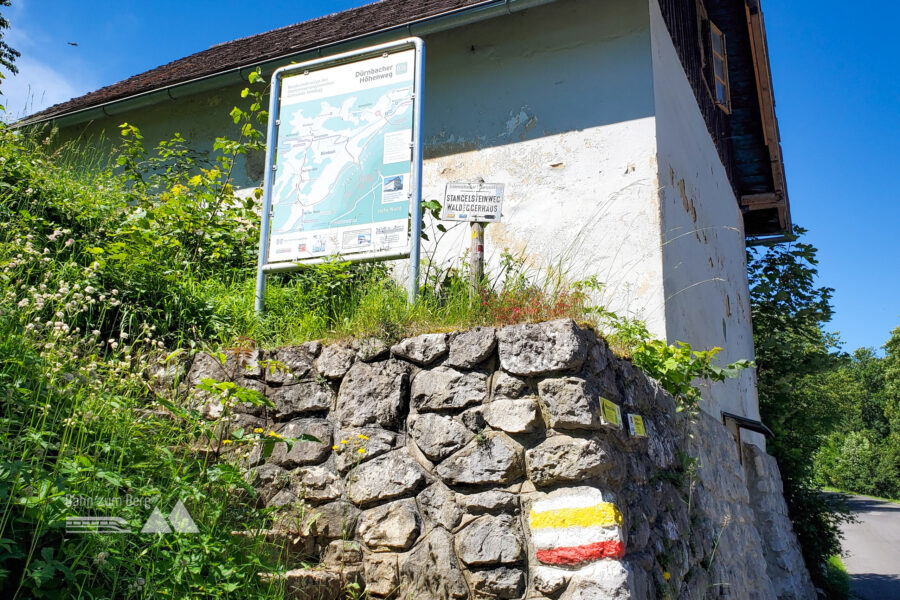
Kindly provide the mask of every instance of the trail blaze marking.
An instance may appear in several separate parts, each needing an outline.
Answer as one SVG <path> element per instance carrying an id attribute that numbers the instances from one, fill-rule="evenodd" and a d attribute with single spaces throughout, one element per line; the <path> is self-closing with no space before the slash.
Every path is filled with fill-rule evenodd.
<path id="1" fill-rule="evenodd" d="M 570 493 L 551 497 L 535 502 L 529 514 L 529 523 L 538 562 L 554 565 L 574 565 L 606 558 L 619 559 L 624 556 L 625 548 L 621 533 L 623 516 L 613 503 L 602 501 L 602 492 L 591 488 L 581 488 Z"/>

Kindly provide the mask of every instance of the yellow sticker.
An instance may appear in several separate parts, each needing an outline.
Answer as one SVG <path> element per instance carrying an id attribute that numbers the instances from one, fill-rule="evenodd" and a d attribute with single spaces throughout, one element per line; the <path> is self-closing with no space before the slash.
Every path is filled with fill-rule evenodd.
<path id="1" fill-rule="evenodd" d="M 619 408 L 616 404 L 605 398 L 601 398 L 602 415 L 605 422 L 608 424 L 618 428 L 622 428 L 621 417 L 621 413 Z"/>
<path id="2" fill-rule="evenodd" d="M 629 428 L 632 436 L 637 437 L 646 437 L 646 432 L 642 417 L 639 415 L 629 414 L 628 416 Z"/>

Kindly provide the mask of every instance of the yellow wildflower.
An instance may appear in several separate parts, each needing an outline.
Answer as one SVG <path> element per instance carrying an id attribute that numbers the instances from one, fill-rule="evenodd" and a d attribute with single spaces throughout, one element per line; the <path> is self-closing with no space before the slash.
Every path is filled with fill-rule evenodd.
<path id="1" fill-rule="evenodd" d="M 336 451 L 337 450 L 340 448 L 336 445 L 334 445 L 333 444 L 332 449 Z"/>
<path id="2" fill-rule="evenodd" d="M 356 451 L 360 454 L 364 454 L 365 453 L 365 449 L 361 447 Z"/>
<path id="3" fill-rule="evenodd" d="M 222 441 L 223 445 L 228 445 L 233 443 L 233 441 L 229 439 L 225 439 Z"/>
<path id="4" fill-rule="evenodd" d="M 663 578 L 667 581 L 669 581 L 671 577 L 670 573 L 668 571 L 664 571 L 663 574 Z"/>
<path id="5" fill-rule="evenodd" d="M 261 428 L 256 428 L 252 431 L 255 433 L 263 433 L 264 430 Z"/>
<path id="6" fill-rule="evenodd" d="M 279 434 L 273 431 L 270 431 L 267 435 L 271 437 L 277 438 L 281 438 L 283 437 Z"/>
<path id="7" fill-rule="evenodd" d="M 358 438 L 363 440 L 368 441 L 369 439 L 368 437 L 362 434 L 358 434 Z"/>
<path id="8" fill-rule="evenodd" d="M 341 444 L 344 445 L 348 444 L 348 440 L 344 439 L 342 441 L 341 439 Z"/>

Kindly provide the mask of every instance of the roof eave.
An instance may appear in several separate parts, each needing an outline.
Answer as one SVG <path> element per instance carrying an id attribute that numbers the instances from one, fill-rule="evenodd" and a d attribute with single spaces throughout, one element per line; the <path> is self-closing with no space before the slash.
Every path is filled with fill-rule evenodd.
<path id="1" fill-rule="evenodd" d="M 747 232 L 748 239 L 760 243 L 769 243 L 791 235 L 792 224 L 778 121 L 775 110 L 775 102 L 764 17 L 758 0 L 747 0 L 746 11 L 759 99 L 763 132 L 771 163 L 773 190 L 768 194 L 745 195 L 739 200 L 744 213 L 755 211 L 777 211 L 778 231 L 754 233 Z"/>
<path id="2" fill-rule="evenodd" d="M 161 102 L 248 81 L 249 72 L 261 67 L 264 75 L 292 62 L 299 62 L 329 54 L 343 52 L 403 37 L 420 37 L 550 3 L 557 0 L 489 0 L 482 3 L 476 4 L 354 36 L 335 42 L 314 46 L 255 63 L 246 64 L 196 78 L 161 86 L 153 89 L 63 113 L 52 114 L 33 119 L 26 118 L 15 123 L 12 127 L 21 127 L 51 122 L 60 128 L 122 113 Z"/>

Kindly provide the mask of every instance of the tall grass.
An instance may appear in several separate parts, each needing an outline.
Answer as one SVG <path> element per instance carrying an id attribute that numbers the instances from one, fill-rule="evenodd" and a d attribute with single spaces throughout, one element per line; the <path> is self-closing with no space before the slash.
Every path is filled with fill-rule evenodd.
<path id="1" fill-rule="evenodd" d="M 258 534 L 234 538 L 231 531 L 262 531 L 280 516 L 260 508 L 240 463 L 194 450 L 221 437 L 221 431 L 180 406 L 173 386 L 150 385 L 145 368 L 171 352 L 214 350 L 237 343 L 269 348 L 316 339 L 375 336 L 389 343 L 416 333 L 567 317 L 612 325 L 620 351 L 637 354 L 642 366 L 678 396 L 696 403 L 689 384 L 696 377 L 722 378 L 724 370 L 711 367 L 712 352 L 701 353 L 649 341 L 646 329 L 591 305 L 589 297 L 601 287 L 597 281 L 568 282 L 562 267 L 537 277 L 520 259 L 505 253 L 498 270 L 473 291 L 467 282 L 466 266 L 426 262 L 422 290 L 412 306 L 387 265 L 356 265 L 338 260 L 269 279 L 265 315 L 254 312 L 256 247 L 259 231 L 257 197 L 236 199 L 229 178 L 236 156 L 260 143 L 245 113 L 237 112 L 248 141 L 217 140 L 218 156 L 198 157 L 180 135 L 145 150 L 139 129 L 125 124 L 118 153 L 108 157 L 74 144 L 55 149 L 51 132 L 22 133 L 0 126 L 0 570 L 3 598 L 279 598 L 278 579 L 259 579 L 256 574 L 286 569 Z M 116 515 L 138 531 L 154 505 L 166 513 L 181 499 L 200 527 L 201 534 L 77 535 L 65 532 L 66 517 Z M 145 409 L 162 405 L 179 414 L 175 420 Z"/>
<path id="2" fill-rule="evenodd" d="M 386 265 L 355 265 L 337 261 L 270 279 L 264 316 L 254 313 L 255 253 L 258 230 L 255 202 L 234 199 L 224 163 L 193 158 L 179 136 L 147 152 L 136 128 L 127 128 L 120 154 L 109 158 L 71 146 L 55 149 L 49 131 L 27 134 L 0 127 L 0 476 L 0 590 L 9 598 L 278 598 L 283 594 L 276 579 L 259 580 L 257 572 L 286 569 L 259 536 L 232 537 L 233 530 L 261 531 L 279 516 L 260 508 L 239 464 L 194 452 L 216 435 L 209 425 L 188 410 L 175 420 L 145 409 L 177 399 L 174 389 L 151 386 L 144 369 L 174 350 L 219 349 L 241 339 L 269 347 L 315 339 L 373 335 L 390 342 L 410 334 L 482 324 L 539 320 L 561 316 L 586 318 L 591 311 L 583 288 L 542 287 L 531 284 L 511 257 L 498 278 L 474 295 L 458 270 L 434 267 L 416 303 L 411 306 Z M 117 516 L 137 532 L 155 505 L 165 514 L 181 499 L 200 527 L 200 534 L 74 534 L 66 531 L 66 517 Z"/>

